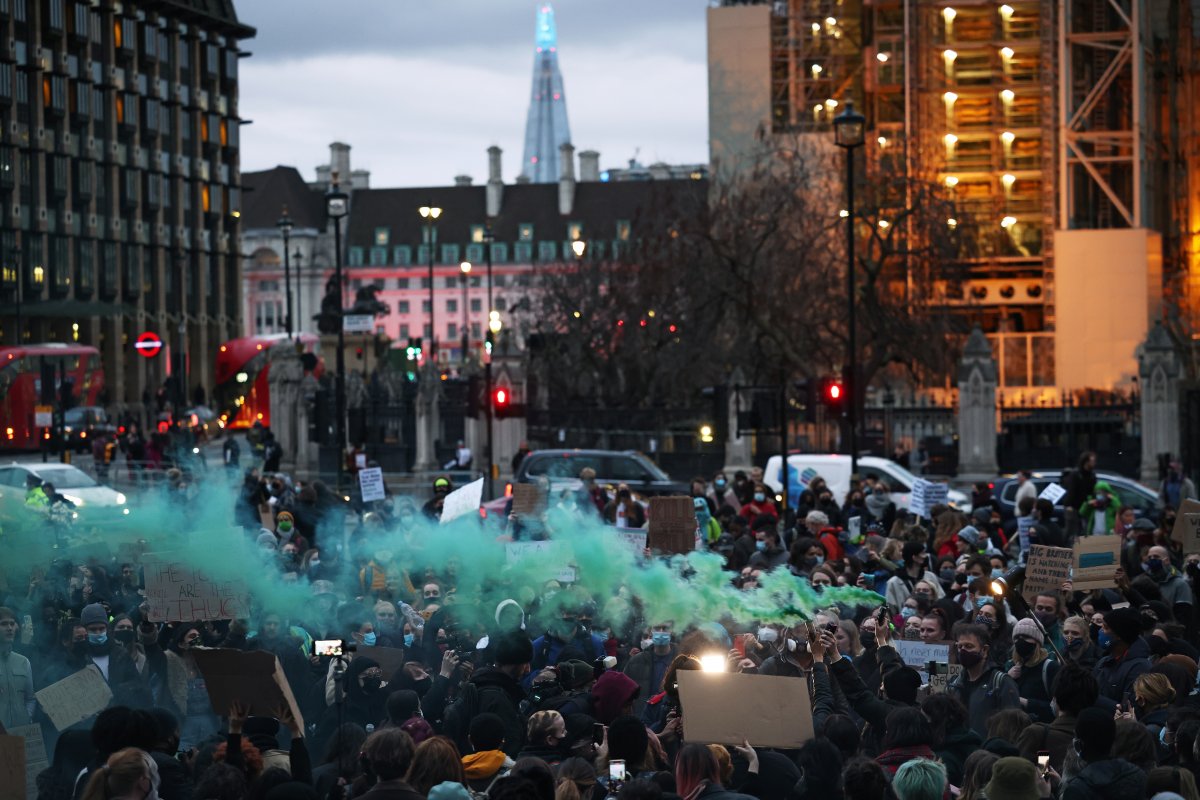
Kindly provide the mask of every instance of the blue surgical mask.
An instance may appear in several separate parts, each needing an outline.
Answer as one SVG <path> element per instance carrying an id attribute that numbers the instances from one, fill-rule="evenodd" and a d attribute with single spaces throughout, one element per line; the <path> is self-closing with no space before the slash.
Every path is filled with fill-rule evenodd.
<path id="1" fill-rule="evenodd" d="M 991 598 L 987 596 L 982 596 L 975 598 L 974 603 L 977 610 L 988 604 L 991 600 Z"/>
<path id="2" fill-rule="evenodd" d="M 98 646 L 106 644 L 108 638 L 107 633 L 88 633 L 87 636 L 89 644 Z"/>
<path id="3" fill-rule="evenodd" d="M 766 502 L 765 501 L 766 498 L 764 493 L 754 493 L 754 501 L 758 503 Z"/>
<path id="4" fill-rule="evenodd" d="M 1002 568 L 993 568 L 991 572 L 991 577 L 994 579 L 1002 578 L 1004 574 Z"/>
<path id="5" fill-rule="evenodd" d="M 1164 726 L 1160 728 L 1158 737 L 1159 743 L 1165 748 L 1169 747 L 1165 739 L 1167 728 Z"/>
<path id="6" fill-rule="evenodd" d="M 901 614 L 902 618 L 907 619 L 914 617 L 917 613 L 917 609 L 910 607 L 905 606 L 901 610 Z"/>
<path id="7" fill-rule="evenodd" d="M 671 632 L 652 632 L 651 637 L 653 646 L 664 647 L 669 646 L 671 642 Z"/>
<path id="8" fill-rule="evenodd" d="M 415 640 L 415 636 L 412 632 L 404 635 L 404 646 L 407 648 L 411 648 L 413 645 Z"/>
<path id="9" fill-rule="evenodd" d="M 714 483 L 717 488 L 722 489 L 727 485 L 726 479 L 721 478 L 717 478 Z"/>
<path id="10" fill-rule="evenodd" d="M 765 540 L 757 540 L 756 543 L 756 550 L 760 551 L 765 551 L 767 547 L 767 544 Z"/>
<path id="11" fill-rule="evenodd" d="M 822 565 L 824 562 L 824 557 L 819 555 L 812 557 L 815 562 L 815 565 L 818 566 Z"/>
<path id="12" fill-rule="evenodd" d="M 1097 642 L 1101 650 L 1107 651 L 1111 646 L 1112 642 L 1112 638 L 1110 634 L 1102 629 L 1097 633 Z"/>
<path id="13" fill-rule="evenodd" d="M 363 635 L 362 645 L 366 647 L 373 647 L 376 645 L 377 637 L 376 633 L 371 632 Z"/>

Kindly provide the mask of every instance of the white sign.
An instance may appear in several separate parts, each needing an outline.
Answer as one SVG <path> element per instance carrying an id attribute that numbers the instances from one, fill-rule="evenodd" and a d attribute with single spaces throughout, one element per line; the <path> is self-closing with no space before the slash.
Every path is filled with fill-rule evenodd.
<path id="1" fill-rule="evenodd" d="M 37 406 L 35 409 L 35 427 L 50 427 L 53 423 L 53 414 L 52 407 L 48 406 Z"/>
<path id="2" fill-rule="evenodd" d="M 469 514 L 477 514 L 481 503 L 484 483 L 484 479 L 480 478 L 455 490 L 445 497 L 439 523 L 445 524 L 459 517 Z"/>
<path id="3" fill-rule="evenodd" d="M 647 546 L 647 532 L 643 530 L 616 529 L 615 534 L 620 542 L 625 546 L 627 546 L 637 559 L 643 557 Z"/>
<path id="4" fill-rule="evenodd" d="M 555 571 L 554 579 L 562 583 L 574 583 L 577 579 L 577 573 L 574 567 L 568 565 L 562 566 L 568 559 L 566 552 L 560 542 L 545 541 L 511 542 L 506 544 L 506 563 L 511 566 L 530 559 L 540 560 Z"/>
<path id="5" fill-rule="evenodd" d="M 1057 504 L 1060 499 L 1066 494 L 1066 490 L 1060 485 L 1056 483 L 1051 483 L 1046 486 L 1039 495 L 1039 499 L 1047 499 L 1053 504 Z"/>
<path id="6" fill-rule="evenodd" d="M 920 640 L 894 640 L 892 643 L 905 664 L 915 669 L 922 674 L 922 681 L 928 681 L 926 667 L 929 662 L 947 663 L 949 660 L 950 642 L 942 642 L 926 643 Z"/>
<path id="7" fill-rule="evenodd" d="M 343 316 L 343 331 L 346 333 L 373 333 L 374 315 L 352 314 Z"/>
<path id="8" fill-rule="evenodd" d="M 382 471 L 380 467 L 359 469 L 358 477 L 361 494 L 361 498 L 364 503 L 369 502 L 384 500 L 386 496 Z"/>
<path id="9" fill-rule="evenodd" d="M 930 509 L 937 505 L 947 503 L 949 486 L 944 483 L 935 483 L 919 477 L 914 483 L 911 491 L 908 511 L 923 518 L 930 518 Z"/>

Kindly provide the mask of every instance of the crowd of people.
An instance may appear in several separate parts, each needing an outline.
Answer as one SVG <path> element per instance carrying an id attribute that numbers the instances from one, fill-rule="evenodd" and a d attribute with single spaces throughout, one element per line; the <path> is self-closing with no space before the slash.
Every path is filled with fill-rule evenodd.
<path id="1" fill-rule="evenodd" d="M 1064 483 L 1083 498 L 1063 526 L 1051 502 L 1022 487 L 1014 520 L 979 492 L 970 513 L 939 505 L 920 518 L 894 503 L 889 487 L 874 479 L 855 480 L 843 499 L 816 476 L 800 495 L 798 508 L 782 509 L 758 470 L 691 481 L 701 557 L 672 558 L 648 549 L 615 568 L 579 555 L 566 574 L 522 584 L 503 568 L 473 569 L 474 544 L 445 555 L 450 528 L 433 526 L 453 485 L 443 476 L 423 506 L 406 496 L 355 508 L 319 483 L 301 485 L 284 475 L 251 473 L 229 505 L 254 553 L 251 609 L 243 619 L 154 622 L 141 556 L 162 544 L 151 537 L 119 547 L 62 547 L 37 564 L 8 549 L 0 560 L 0 722 L 10 731 L 39 726 L 51 760 L 35 777 L 38 800 L 282 800 L 292 798 L 599 800 L 603 798 L 929 800 L 983 800 L 1199 798 L 1194 775 L 1200 763 L 1200 703 L 1195 605 L 1200 553 L 1185 553 L 1171 535 L 1181 491 L 1169 495 L 1154 518 L 1121 507 L 1086 455 Z M 679 672 L 712 667 L 714 655 L 727 671 L 789 678 L 809 699 L 815 736 L 794 750 L 689 740 Z M 478 542 L 552 541 L 574 528 L 601 539 L 646 524 L 648 508 L 628 487 L 602 487 L 587 470 L 568 490 L 548 486 L 544 510 L 492 523 Z M 1070 581 L 1025 601 L 1016 572 L 1034 544 L 1069 545 L 1084 536 L 1120 536 L 1122 557 L 1109 588 L 1076 592 Z M 249 698 L 215 709 L 195 655 L 202 646 L 274 653 L 295 703 L 251 714 Z M 33 693 L 90 667 L 99 670 L 114 696 L 106 709 L 75 725 L 57 731 Z M 949 644 L 946 664 L 910 665 L 900 656 L 902 640 Z M 784 585 L 794 585 L 813 613 L 736 600 L 716 614 L 721 598 L 772 597 Z"/>

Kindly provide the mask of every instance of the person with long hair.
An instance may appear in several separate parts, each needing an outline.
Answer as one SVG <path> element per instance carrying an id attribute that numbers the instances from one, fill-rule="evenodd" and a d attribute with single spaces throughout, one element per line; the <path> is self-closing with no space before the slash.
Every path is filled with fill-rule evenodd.
<path id="1" fill-rule="evenodd" d="M 111 755 L 102 768 L 93 771 L 80 800 L 144 800 L 157 797 L 159 778 L 156 764 L 148 753 L 136 748 L 125 748 Z"/>
<path id="2" fill-rule="evenodd" d="M 958 800 L 980 800 L 984 788 L 991 780 L 993 766 L 1001 758 L 998 754 L 984 750 L 976 750 L 967 758 L 963 768 L 963 782 Z"/>
<path id="3" fill-rule="evenodd" d="M 1149 770 L 1146 797 L 1153 797 L 1166 792 L 1174 792 L 1186 800 L 1200 800 L 1200 792 L 1197 788 L 1195 777 L 1189 769 L 1163 766 Z"/>
<path id="4" fill-rule="evenodd" d="M 466 785 L 466 776 L 462 764 L 461 755 L 452 740 L 444 736 L 434 736 L 421 742 L 417 747 L 407 774 L 406 780 L 410 787 L 422 795 L 427 795 L 432 787 L 445 782 L 451 782 Z"/>
<path id="5" fill-rule="evenodd" d="M 720 781 L 720 768 L 716 757 L 706 745 L 697 743 L 689 743 L 681 749 L 676 760 L 675 773 L 677 794 L 684 800 L 753 800 L 750 796 L 734 792 L 724 789 Z"/>
<path id="6" fill-rule="evenodd" d="M 577 756 L 563 760 L 557 767 L 556 776 L 555 800 L 601 800 L 607 793 L 605 789 L 597 780 L 595 768 L 586 760 Z"/>
<path id="7" fill-rule="evenodd" d="M 1024 618 L 1019 620 L 1013 628 L 1012 637 L 1012 647 L 1007 673 L 1016 682 L 1020 693 L 1022 707 L 1035 722 L 1050 723 L 1055 716 L 1050 704 L 1054 683 L 1060 668 L 1058 662 L 1051 658 L 1045 647 L 1045 637 L 1033 619 Z"/>

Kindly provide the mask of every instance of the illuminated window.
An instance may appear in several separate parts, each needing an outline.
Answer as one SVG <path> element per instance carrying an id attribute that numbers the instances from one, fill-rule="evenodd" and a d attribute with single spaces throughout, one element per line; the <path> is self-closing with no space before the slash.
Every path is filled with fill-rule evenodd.
<path id="1" fill-rule="evenodd" d="M 123 47 L 123 28 L 121 18 L 115 18 L 113 25 L 113 34 L 114 44 L 117 49 Z"/>
<path id="2" fill-rule="evenodd" d="M 207 184 L 201 184 L 201 200 L 202 210 L 205 212 L 209 212 L 211 208 L 210 190 Z"/>
<path id="3" fill-rule="evenodd" d="M 228 146 L 228 126 L 226 120 L 221 120 L 219 132 L 220 138 L 220 143 L 222 147 Z"/>

